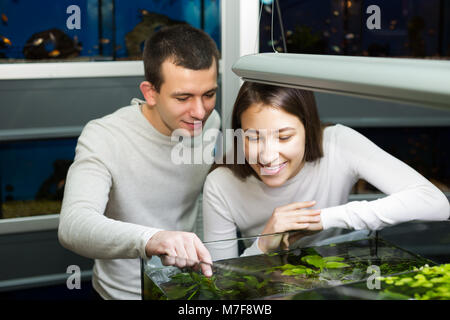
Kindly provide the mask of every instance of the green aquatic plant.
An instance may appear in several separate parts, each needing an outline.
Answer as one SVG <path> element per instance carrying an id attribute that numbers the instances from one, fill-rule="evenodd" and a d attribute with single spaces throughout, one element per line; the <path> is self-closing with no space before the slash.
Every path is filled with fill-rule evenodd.
<path id="1" fill-rule="evenodd" d="M 172 283 L 176 285 L 168 290 L 168 299 L 185 299 L 190 300 L 196 296 L 196 295 L 201 294 L 206 298 L 212 299 L 217 298 L 222 294 L 227 293 L 221 291 L 215 284 L 215 277 L 208 278 L 196 272 L 183 272 L 175 275 L 171 277 Z"/>
<path id="2" fill-rule="evenodd" d="M 345 264 L 347 263 L 339 262 L 345 260 L 344 258 L 340 257 L 333 256 L 327 257 L 322 257 L 318 255 L 308 255 L 301 258 L 302 261 L 307 263 L 315 267 L 320 269 L 320 271 L 324 271 L 322 270 L 326 268 L 329 269 L 333 269 L 349 267 L 351 265 Z"/>
<path id="3" fill-rule="evenodd" d="M 242 277 L 245 279 L 246 279 L 246 283 L 251 287 L 258 289 L 262 288 L 266 283 L 267 285 L 268 279 L 262 281 L 258 281 L 258 279 L 254 276 L 250 275 L 246 275 Z"/>
<path id="4" fill-rule="evenodd" d="M 285 265 L 273 267 L 268 269 L 265 273 L 265 274 L 269 274 L 277 270 L 281 270 L 284 271 L 280 274 L 288 276 L 297 275 L 303 274 L 308 275 L 317 273 L 317 271 L 302 265 L 298 265 L 286 264 Z"/>
<path id="5" fill-rule="evenodd" d="M 324 269 L 338 269 L 343 268 L 351 266 L 342 262 L 345 258 L 333 256 L 327 257 L 322 257 L 316 254 L 317 255 L 307 255 L 301 258 L 301 261 L 313 267 L 309 267 L 301 264 L 296 265 L 290 264 L 286 264 L 269 268 L 264 274 L 269 274 L 279 270 L 283 276 L 298 276 L 302 275 L 307 276 L 317 276 L 323 273 Z"/>
<path id="6" fill-rule="evenodd" d="M 165 288 L 169 299 L 184 299 L 188 300 L 199 299 L 218 299 L 222 298 L 229 299 L 235 299 L 241 296 L 249 296 L 254 295 L 268 284 L 269 279 L 259 279 L 252 275 L 240 275 L 231 271 L 227 271 L 219 278 L 214 275 L 210 279 L 197 272 L 192 272 L 179 273 L 171 277 L 170 286 Z"/>
<path id="7" fill-rule="evenodd" d="M 420 268 L 415 268 L 414 272 L 401 275 L 386 277 L 378 277 L 379 280 L 385 283 L 386 287 L 383 292 L 392 292 L 407 295 L 414 299 L 421 300 L 439 299 L 448 300 L 450 299 L 450 264 L 443 264 L 443 265 L 429 267 L 431 266 L 426 265 Z"/>

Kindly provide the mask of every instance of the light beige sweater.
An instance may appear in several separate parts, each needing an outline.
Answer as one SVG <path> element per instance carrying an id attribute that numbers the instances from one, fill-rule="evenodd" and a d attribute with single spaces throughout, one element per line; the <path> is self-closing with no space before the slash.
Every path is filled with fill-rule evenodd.
<path id="1" fill-rule="evenodd" d="M 95 259 L 93 274 L 93 287 L 106 299 L 140 299 L 140 270 L 139 257 L 145 257 L 145 245 L 153 234 L 160 230 L 194 231 L 198 208 L 198 201 L 210 164 L 175 164 L 171 158 L 172 150 L 179 142 L 161 134 L 148 122 L 141 112 L 138 99 L 133 99 L 131 105 L 120 109 L 112 114 L 90 122 L 85 127 L 77 143 L 75 160 L 68 173 L 60 219 L 58 234 L 61 244 L 65 247 L 81 255 Z M 203 133 L 211 128 L 220 129 L 220 117 L 214 110 L 206 122 Z M 209 137 L 207 143 L 216 143 Z M 198 138 L 205 143 L 201 134 Z"/>
<path id="2" fill-rule="evenodd" d="M 317 200 L 314 209 L 321 209 L 321 217 L 324 230 L 314 235 L 305 237 L 296 244 L 303 246 L 323 244 L 328 238 L 340 235 L 345 229 L 358 230 L 377 230 L 387 226 L 413 220 L 447 220 L 450 214 L 449 203 L 445 195 L 430 182 L 409 166 L 384 151 L 355 130 L 342 125 L 335 125 L 324 130 L 323 145 L 324 157 L 313 163 L 308 162 L 297 175 L 288 180 L 285 184 L 277 188 L 268 187 L 261 181 L 252 176 L 243 181 L 236 177 L 228 168 L 221 167 L 208 174 L 203 193 L 203 207 L 204 241 L 211 241 L 235 238 L 238 227 L 243 237 L 248 237 L 260 234 L 275 208 L 295 202 Z M 365 180 L 388 196 L 374 201 L 356 201 L 348 202 L 348 197 L 353 185 L 360 178 Z M 236 257 L 239 252 L 235 240 L 207 245 L 214 260 Z M 246 255 L 261 253 L 255 242 L 244 254 Z"/>

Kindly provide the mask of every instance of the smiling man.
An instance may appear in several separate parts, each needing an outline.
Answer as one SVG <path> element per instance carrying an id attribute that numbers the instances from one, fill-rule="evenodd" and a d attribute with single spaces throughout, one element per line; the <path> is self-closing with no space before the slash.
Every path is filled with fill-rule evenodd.
<path id="1" fill-rule="evenodd" d="M 214 109 L 216 98 L 219 53 L 213 40 L 205 33 L 188 25 L 180 25 L 160 30 L 146 41 L 143 57 L 146 79 L 139 86 L 145 100 L 133 99 L 131 105 L 119 109 L 114 113 L 87 123 L 77 143 L 75 160 L 68 173 L 58 233 L 61 245 L 81 255 L 95 259 L 92 282 L 95 290 L 103 299 L 140 299 L 140 270 L 139 259 L 164 254 L 186 258 L 195 261 L 211 262 L 210 254 L 194 232 L 198 209 L 198 199 L 210 166 L 206 163 L 191 165 L 178 165 L 171 161 L 171 151 L 178 142 L 171 137 L 175 130 L 182 129 L 186 140 L 201 138 L 208 129 L 218 130 L 220 126 L 220 117 Z M 211 276 L 211 270 L 203 265 L 203 274 Z"/>
<path id="2" fill-rule="evenodd" d="M 152 80 L 152 75 L 158 71 L 150 70 L 146 72 L 148 81 L 141 82 L 140 88 L 147 102 L 143 107 L 143 114 L 152 125 L 164 135 L 170 135 L 175 129 L 185 129 L 192 135 L 199 134 L 206 121 L 214 108 L 216 99 L 217 83 L 217 64 L 216 59 L 211 59 L 211 65 L 206 69 L 199 70 L 186 68 L 174 57 L 169 56 L 160 66 L 160 74 L 164 80 L 164 85 L 152 84 L 159 82 L 156 80 Z"/>

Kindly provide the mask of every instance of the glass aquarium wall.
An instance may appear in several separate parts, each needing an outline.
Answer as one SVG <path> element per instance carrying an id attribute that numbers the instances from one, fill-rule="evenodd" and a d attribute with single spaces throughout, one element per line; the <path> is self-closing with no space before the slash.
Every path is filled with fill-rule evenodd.
<path id="1" fill-rule="evenodd" d="M 252 299 L 279 299 L 290 298 L 297 293 L 334 287 L 365 281 L 372 275 L 371 269 L 378 270 L 380 275 L 387 276 L 415 270 L 427 265 L 434 266 L 434 262 L 402 249 L 378 237 L 368 237 L 349 241 L 338 241 L 321 246 L 280 248 L 272 252 L 253 252 L 249 254 L 244 253 L 240 256 L 214 260 L 212 264 L 194 262 L 183 259 L 164 256 L 141 261 L 142 290 L 143 299 L 167 299 L 198 300 L 209 299 L 222 300 L 237 299 L 241 300 Z M 258 238 L 252 237 L 244 239 L 233 239 L 204 244 L 212 253 L 219 247 L 237 246 L 244 249 Z M 288 233 L 264 236 L 275 242 L 279 237 L 288 236 Z M 207 269 L 213 272 L 211 277 L 204 276 Z"/>
<path id="2" fill-rule="evenodd" d="M 0 64 L 14 64 L 15 69 L 6 69 L 4 76 L 0 75 L 0 92 L 4 93 L 0 107 L 0 217 L 4 219 L 38 215 L 59 213 L 66 174 L 74 158 L 77 139 L 83 127 L 88 121 L 101 117 L 129 104 L 133 97 L 142 98 L 138 84 L 144 80 L 143 73 L 139 75 L 141 63 L 130 62 L 133 68 L 123 76 L 108 64 L 91 64 L 99 67 L 107 65 L 113 75 L 87 68 L 86 74 L 80 76 L 73 64 L 62 62 L 85 62 L 131 60 L 140 60 L 145 39 L 165 26 L 186 23 L 206 31 L 216 42 L 220 51 L 221 39 L 220 0 L 82 0 L 78 1 L 60 0 L 56 1 L 50 0 L 37 1 L 27 0 L 0 0 Z M 61 62 L 46 69 L 49 64 L 30 64 L 34 62 Z M 67 72 L 62 76 L 51 74 L 55 69 Z M 37 73 L 20 71 L 34 70 L 33 65 L 42 69 Z M 8 71 L 16 74 L 12 81 L 8 77 Z M 220 91 L 216 109 L 220 114 Z"/>
<path id="3" fill-rule="evenodd" d="M 0 141 L 0 218 L 6 219 L 47 214 L 56 214 L 60 212 L 67 172 L 74 158 L 77 138 L 53 139 L 18 141 Z"/>
<path id="4" fill-rule="evenodd" d="M 399 1 L 383 0 L 327 0 L 323 1 L 305 0 L 279 0 L 283 29 L 278 18 L 278 11 L 272 0 L 262 1 L 265 5 L 262 11 L 260 29 L 260 52 L 280 52 L 341 55 L 425 58 L 450 59 L 450 2 L 441 0 L 403 0 Z M 273 38 L 271 33 L 272 17 L 272 11 L 274 11 L 273 26 Z"/>
<path id="5" fill-rule="evenodd" d="M 220 0 L 138 0 L 134 1 L 116 0 L 86 0 L 78 1 L 62 0 L 58 1 L 46 0 L 42 1 L 22 0 L 0 0 L 0 63 L 56 61 L 78 61 L 135 60 L 141 59 L 143 43 L 150 35 L 165 26 L 183 23 L 187 23 L 195 27 L 205 30 L 216 42 L 220 50 Z"/>
<path id="6" fill-rule="evenodd" d="M 450 126 L 439 126 L 419 127 L 388 127 L 354 128 L 368 138 L 381 148 L 410 166 L 421 174 L 448 196 L 450 196 L 450 168 L 448 160 L 450 156 L 448 145 L 448 141 L 450 141 Z M 354 187 L 352 191 L 353 194 L 382 194 L 379 190 L 364 180 L 360 179 Z"/>

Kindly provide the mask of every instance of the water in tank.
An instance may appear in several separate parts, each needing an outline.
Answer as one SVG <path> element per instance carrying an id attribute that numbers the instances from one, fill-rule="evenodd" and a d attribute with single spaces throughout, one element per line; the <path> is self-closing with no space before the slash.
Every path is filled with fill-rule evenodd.
<path id="1" fill-rule="evenodd" d="M 80 1 L 64 0 L 57 1 L 45 0 L 41 1 L 23 0 L 0 0 L 0 62 L 7 63 L 15 62 L 52 61 L 131 60 L 140 59 L 144 40 L 154 32 L 165 26 L 181 23 L 187 23 L 195 27 L 205 30 L 216 42 L 220 50 L 220 0 L 138 0 L 134 1 L 118 0 L 84 0 Z"/>

